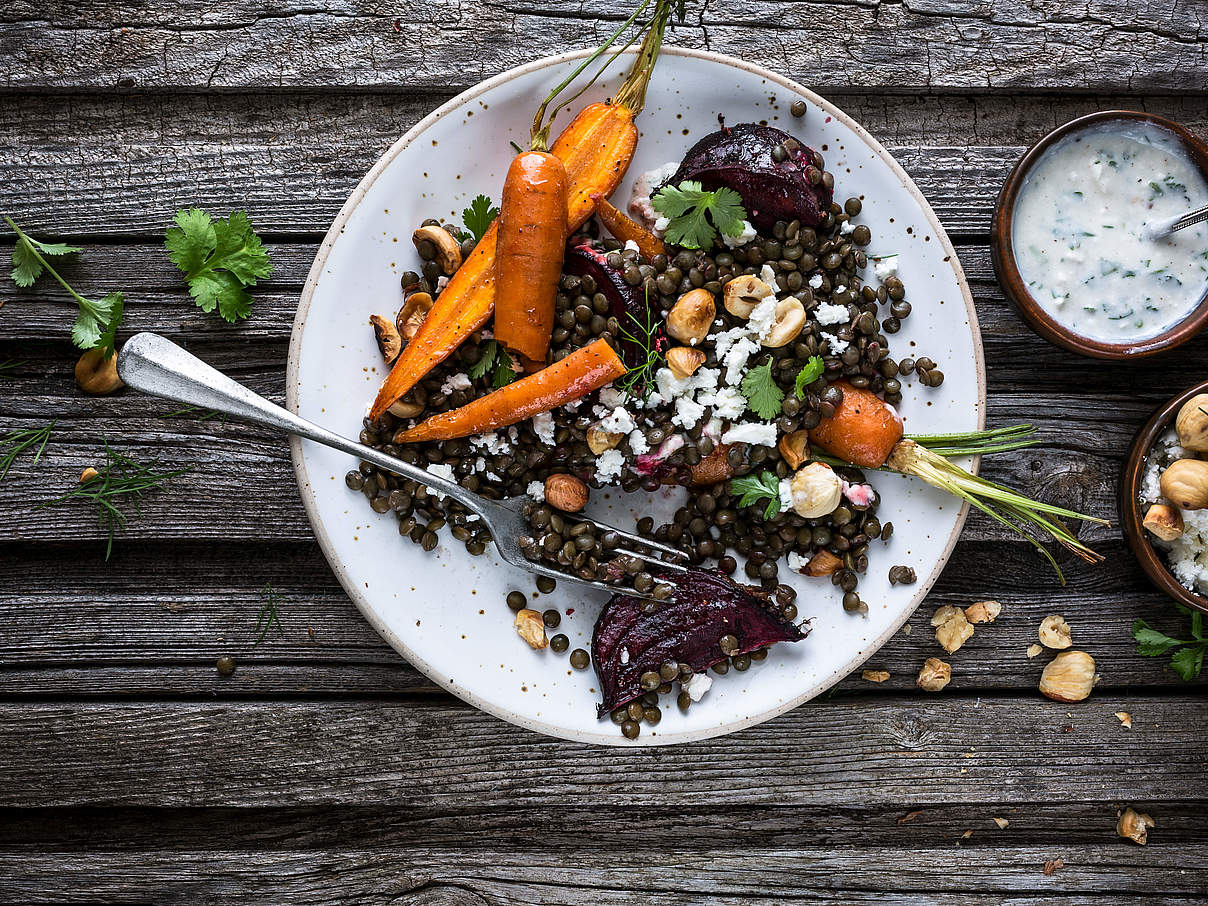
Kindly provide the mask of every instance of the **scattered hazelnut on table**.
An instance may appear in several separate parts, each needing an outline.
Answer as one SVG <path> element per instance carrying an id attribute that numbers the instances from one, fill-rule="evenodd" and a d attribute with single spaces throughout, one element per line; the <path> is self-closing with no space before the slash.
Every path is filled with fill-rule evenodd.
<path id="1" fill-rule="evenodd" d="M 534 649 L 540 650 L 548 647 L 545 624 L 541 613 L 530 609 L 522 609 L 516 613 L 514 625 L 519 635 Z"/>
<path id="2" fill-rule="evenodd" d="M 877 670 L 867 669 L 862 672 L 861 677 L 864 680 L 876 683 L 881 683 L 887 681 L 890 677 L 890 672 L 883 670 Z"/>
<path id="3" fill-rule="evenodd" d="M 1039 686 L 1041 693 L 1053 700 L 1068 703 L 1082 701 L 1089 696 L 1097 679 L 1094 659 L 1085 652 L 1075 650 L 1061 651 L 1043 670 Z"/>
<path id="4" fill-rule="evenodd" d="M 564 473 L 555 473 L 546 478 L 544 487 L 545 499 L 549 505 L 564 512 L 579 512 L 586 506 L 589 496 L 589 490 L 586 484 L 576 476 Z"/>
<path id="5" fill-rule="evenodd" d="M 1043 652 L 1044 647 L 1037 643 L 1033 643 L 1028 648 L 1026 652 L 1028 658 L 1030 659 L 1034 658 Z"/>
<path id="6" fill-rule="evenodd" d="M 951 676 L 951 668 L 949 664 L 937 658 L 928 658 L 924 663 L 916 680 L 916 686 L 926 691 L 940 691 L 949 684 Z"/>
<path id="7" fill-rule="evenodd" d="M 970 623 L 981 623 L 994 622 L 1001 612 L 1002 606 L 1000 602 L 992 600 L 975 602 L 964 610 L 966 618 Z"/>
<path id="8" fill-rule="evenodd" d="M 117 355 L 112 355 L 106 358 L 104 348 L 98 347 L 84 352 L 77 362 L 74 372 L 76 382 L 80 389 L 91 395 L 106 395 L 114 392 L 124 385 L 118 374 L 117 367 Z"/>
<path id="9" fill-rule="evenodd" d="M 92 467 L 86 467 L 82 472 L 79 480 L 81 484 L 84 484 L 91 481 L 99 475 L 99 471 Z"/>
<path id="10" fill-rule="evenodd" d="M 1147 830 L 1155 826 L 1154 820 L 1148 814 L 1137 812 L 1130 806 L 1119 813 L 1116 828 L 1117 834 L 1140 845 L 1147 845 Z"/>
<path id="11" fill-rule="evenodd" d="M 1072 644 L 1071 633 L 1069 626 L 1062 615 L 1049 615 L 1043 619 L 1038 631 L 1038 635 L 1041 643 L 1048 648 L 1060 650 L 1070 648 Z"/>
<path id="12" fill-rule="evenodd" d="M 964 611 L 957 607 L 951 606 L 940 607 L 932 620 L 932 625 L 937 625 L 936 636 L 937 642 L 950 654 L 955 653 L 974 633 L 974 627 L 967 619 Z"/>
<path id="13" fill-rule="evenodd" d="M 1120 711 L 1115 713 L 1115 715 L 1120 722 L 1122 727 L 1125 729 L 1131 730 L 1132 724 L 1132 718 L 1129 712 Z"/>

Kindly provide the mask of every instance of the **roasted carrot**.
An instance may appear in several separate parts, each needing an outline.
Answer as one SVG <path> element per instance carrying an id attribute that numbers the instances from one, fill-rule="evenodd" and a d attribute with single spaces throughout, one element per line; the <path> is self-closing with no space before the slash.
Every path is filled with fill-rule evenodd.
<path id="1" fill-rule="evenodd" d="M 514 424 L 572 401 L 615 380 L 626 372 L 626 366 L 605 340 L 597 340 L 540 371 L 505 386 L 454 410 L 433 416 L 417 426 L 396 433 L 394 443 L 404 443 L 451 439 L 484 433 Z"/>
<path id="2" fill-rule="evenodd" d="M 843 398 L 832 417 L 822 419 L 818 425 L 809 431 L 809 441 L 841 460 L 866 468 L 875 468 L 884 465 L 894 448 L 903 437 L 903 422 L 895 409 L 870 391 L 856 388 L 844 380 L 832 384 L 843 391 Z"/>
<path id="3" fill-rule="evenodd" d="M 634 119 L 644 106 L 645 94 L 659 52 L 671 6 L 670 0 L 659 0 L 657 10 L 626 80 L 611 102 L 590 104 L 577 114 L 549 150 L 563 162 L 567 177 L 567 230 L 572 233 L 595 211 L 592 195 L 609 195 L 616 189 L 631 162 L 638 138 Z M 494 223 L 436 300 L 421 328 L 394 364 L 371 409 L 371 418 L 379 418 L 387 408 L 413 388 L 428 372 L 454 352 L 461 343 L 490 319 L 495 303 L 496 292 L 495 267 L 497 227 Z"/>
<path id="4" fill-rule="evenodd" d="M 622 242 L 634 241 L 642 255 L 648 260 L 659 254 L 666 254 L 666 247 L 663 241 L 646 227 L 633 220 L 610 203 L 605 197 L 598 195 L 592 198 L 597 206 L 596 212 L 607 229 L 616 239 Z"/>

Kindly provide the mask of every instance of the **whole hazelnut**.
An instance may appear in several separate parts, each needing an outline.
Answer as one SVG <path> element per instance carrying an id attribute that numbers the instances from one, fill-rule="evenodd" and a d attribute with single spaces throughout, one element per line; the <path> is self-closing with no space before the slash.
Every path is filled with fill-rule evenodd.
<path id="1" fill-rule="evenodd" d="M 579 512 L 586 506 L 589 496 L 589 490 L 586 484 L 576 476 L 563 473 L 551 474 L 546 478 L 544 487 L 545 499 L 550 506 L 565 512 Z"/>
<path id="2" fill-rule="evenodd" d="M 1176 428 L 1180 445 L 1186 449 L 1198 452 L 1208 452 L 1208 394 L 1202 393 L 1193 397 L 1182 406 L 1176 418 Z"/>
<path id="3" fill-rule="evenodd" d="M 124 385 L 117 372 L 117 355 L 106 357 L 104 348 L 98 347 L 84 352 L 77 362 L 74 373 L 77 384 L 83 392 L 93 395 L 106 395 L 114 392 Z"/>
<path id="4" fill-rule="evenodd" d="M 1094 659 L 1084 651 L 1068 650 L 1059 653 L 1043 670 L 1039 687 L 1042 694 L 1053 700 L 1068 703 L 1082 701 L 1090 695 L 1096 680 Z"/>
<path id="5" fill-rule="evenodd" d="M 781 436 L 778 441 L 777 447 L 782 457 L 791 469 L 797 469 L 808 459 L 810 452 L 808 441 L 808 431 L 802 429 Z"/>
<path id="6" fill-rule="evenodd" d="M 685 293 L 669 311 L 665 321 L 666 330 L 669 335 L 680 342 L 691 346 L 703 340 L 708 334 L 716 314 L 716 307 L 712 293 L 705 289 L 699 288 Z"/>
<path id="7" fill-rule="evenodd" d="M 1208 460 L 1182 459 L 1173 463 L 1165 469 L 1160 478 L 1161 494 L 1182 510 L 1194 510 L 1208 508 Z"/>
<path id="8" fill-rule="evenodd" d="M 774 288 L 755 275 L 740 275 L 727 282 L 723 288 L 723 299 L 726 310 L 736 317 L 747 319 L 762 300 L 774 294 Z"/>
<path id="9" fill-rule="evenodd" d="M 804 571 L 806 576 L 817 577 L 833 574 L 843 566 L 843 561 L 831 551 L 823 549 L 816 552 L 807 563 Z"/>
<path id="10" fill-rule="evenodd" d="M 691 376 L 706 361 L 706 353 L 701 349 L 684 346 L 677 346 L 668 350 L 665 356 L 668 367 L 676 379 L 681 380 Z"/>
<path id="11" fill-rule="evenodd" d="M 951 668 L 949 664 L 937 658 L 928 658 L 923 665 L 916 680 L 916 686 L 927 691 L 940 691 L 949 684 L 951 676 Z"/>
<path id="12" fill-rule="evenodd" d="M 828 464 L 813 462 L 798 470 L 794 475 L 790 483 L 793 510 L 799 515 L 805 518 L 816 518 L 830 514 L 838 507 L 842 499 L 842 480 Z"/>

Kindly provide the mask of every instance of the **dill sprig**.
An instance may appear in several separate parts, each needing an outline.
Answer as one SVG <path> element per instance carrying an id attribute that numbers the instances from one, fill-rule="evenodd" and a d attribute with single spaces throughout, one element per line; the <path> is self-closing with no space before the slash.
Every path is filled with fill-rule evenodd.
<path id="1" fill-rule="evenodd" d="M 197 406 L 187 406 L 180 409 L 158 415 L 155 417 L 163 419 L 174 418 L 200 412 L 201 414 L 197 415 L 195 420 L 200 421 L 204 421 L 221 416 L 221 421 L 225 426 L 225 415 L 213 410 L 204 410 Z"/>
<path id="2" fill-rule="evenodd" d="M 39 509 L 77 499 L 86 500 L 96 505 L 101 526 L 107 533 L 106 561 L 110 558 L 115 535 L 126 527 L 127 519 L 121 508 L 130 502 L 137 512 L 142 497 L 149 492 L 162 489 L 166 481 L 190 472 L 189 468 L 160 472 L 156 472 L 113 449 L 105 442 L 106 462 L 90 480 L 83 482 L 75 489 L 55 499 L 39 505 Z"/>
<path id="3" fill-rule="evenodd" d="M 31 466 L 37 464 L 48 442 L 56 422 L 52 421 L 49 425 L 36 429 L 14 431 L 0 437 L 0 480 L 4 479 L 17 457 L 30 448 L 37 446 Z"/>
<path id="4" fill-rule="evenodd" d="M 655 382 L 654 376 L 662 356 L 657 347 L 657 336 L 658 326 L 653 317 L 649 303 L 649 294 L 647 289 L 645 309 L 645 324 L 639 321 L 631 311 L 626 310 L 626 317 L 633 322 L 640 336 L 623 325 L 620 326 L 620 336 L 638 347 L 638 359 L 640 364 L 630 369 L 617 382 L 617 386 L 631 396 L 639 396 L 644 402 L 650 395 Z"/>
<path id="5" fill-rule="evenodd" d="M 5 360 L 0 363 L 0 379 L 6 379 L 10 380 L 14 377 L 10 372 L 23 365 L 28 363 L 24 360 Z"/>
<path id="6" fill-rule="evenodd" d="M 256 648 L 262 643 L 269 630 L 273 628 L 281 635 L 284 631 L 279 616 L 280 595 L 274 590 L 270 582 L 266 582 L 261 591 L 262 602 L 256 625 L 257 638 L 252 647 Z"/>

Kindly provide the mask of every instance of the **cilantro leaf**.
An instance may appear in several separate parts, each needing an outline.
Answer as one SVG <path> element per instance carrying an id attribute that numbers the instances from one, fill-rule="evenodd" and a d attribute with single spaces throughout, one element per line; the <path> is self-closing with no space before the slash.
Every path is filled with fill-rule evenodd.
<path id="1" fill-rule="evenodd" d="M 795 380 L 795 392 L 798 399 L 805 399 L 805 388 L 814 382 L 823 374 L 825 367 L 823 358 L 819 356 L 812 356 L 798 374 Z"/>
<path id="2" fill-rule="evenodd" d="M 1152 628 L 1142 619 L 1137 619 L 1132 626 L 1132 634 L 1138 645 L 1138 651 L 1143 656 L 1159 656 L 1174 647 L 1191 643 L 1172 638 Z"/>
<path id="3" fill-rule="evenodd" d="M 14 246 L 11 259 L 12 265 L 12 280 L 19 286 L 25 288 L 31 287 L 39 276 L 43 273 L 43 261 L 38 254 L 49 256 L 61 256 L 81 251 L 81 248 L 61 243 L 42 243 L 22 233 Z"/>
<path id="4" fill-rule="evenodd" d="M 771 370 L 771 357 L 763 365 L 750 369 L 744 377 L 741 384 L 741 391 L 748 401 L 749 408 L 765 421 L 775 418 L 780 414 L 780 408 L 785 395 L 773 378 Z"/>
<path id="5" fill-rule="evenodd" d="M 497 360 L 492 377 L 492 386 L 497 389 L 505 386 L 516 380 L 517 376 L 512 357 L 502 346 L 497 346 Z"/>
<path id="6" fill-rule="evenodd" d="M 463 210 L 463 223 L 470 236 L 477 242 L 481 240 L 492 222 L 499 216 L 500 211 L 498 207 L 493 206 L 490 198 L 481 194 L 473 199 L 469 207 Z"/>
<path id="7" fill-rule="evenodd" d="M 79 313 L 72 329 L 72 340 L 78 348 L 85 350 L 103 346 L 106 359 L 114 354 L 116 330 L 123 316 L 124 306 L 123 294 L 119 291 L 110 293 L 98 301 L 82 299 L 79 304 Z"/>
<path id="8" fill-rule="evenodd" d="M 779 480 L 775 473 L 768 471 L 757 474 L 732 479 L 729 484 L 731 494 L 741 494 L 739 506 L 748 506 L 765 499 L 769 500 L 764 515 L 765 520 L 769 520 L 779 513 L 781 509 L 779 489 Z"/>
<path id="9" fill-rule="evenodd" d="M 737 192 L 724 186 L 713 191 L 704 190 L 700 182 L 686 179 L 678 187 L 670 185 L 664 186 L 650 199 L 653 209 L 668 218 L 669 223 L 664 236 L 668 242 L 688 248 L 710 248 L 719 230 L 725 235 L 736 236 L 741 234 L 746 216 L 741 197 Z"/>
<path id="10" fill-rule="evenodd" d="M 1182 648 L 1174 653 L 1171 658 L 1171 666 L 1179 677 L 1185 681 L 1189 681 L 1199 676 L 1202 670 L 1204 657 L 1205 646 L 1201 644 Z"/>
<path id="11" fill-rule="evenodd" d="M 230 323 L 249 316 L 252 300 L 246 290 L 260 279 L 270 276 L 273 270 L 269 257 L 245 212 L 236 210 L 226 219 L 214 219 L 199 208 L 177 211 L 174 226 L 167 230 L 164 240 L 170 259 L 185 275 L 190 294 L 204 312 L 216 311 Z"/>

